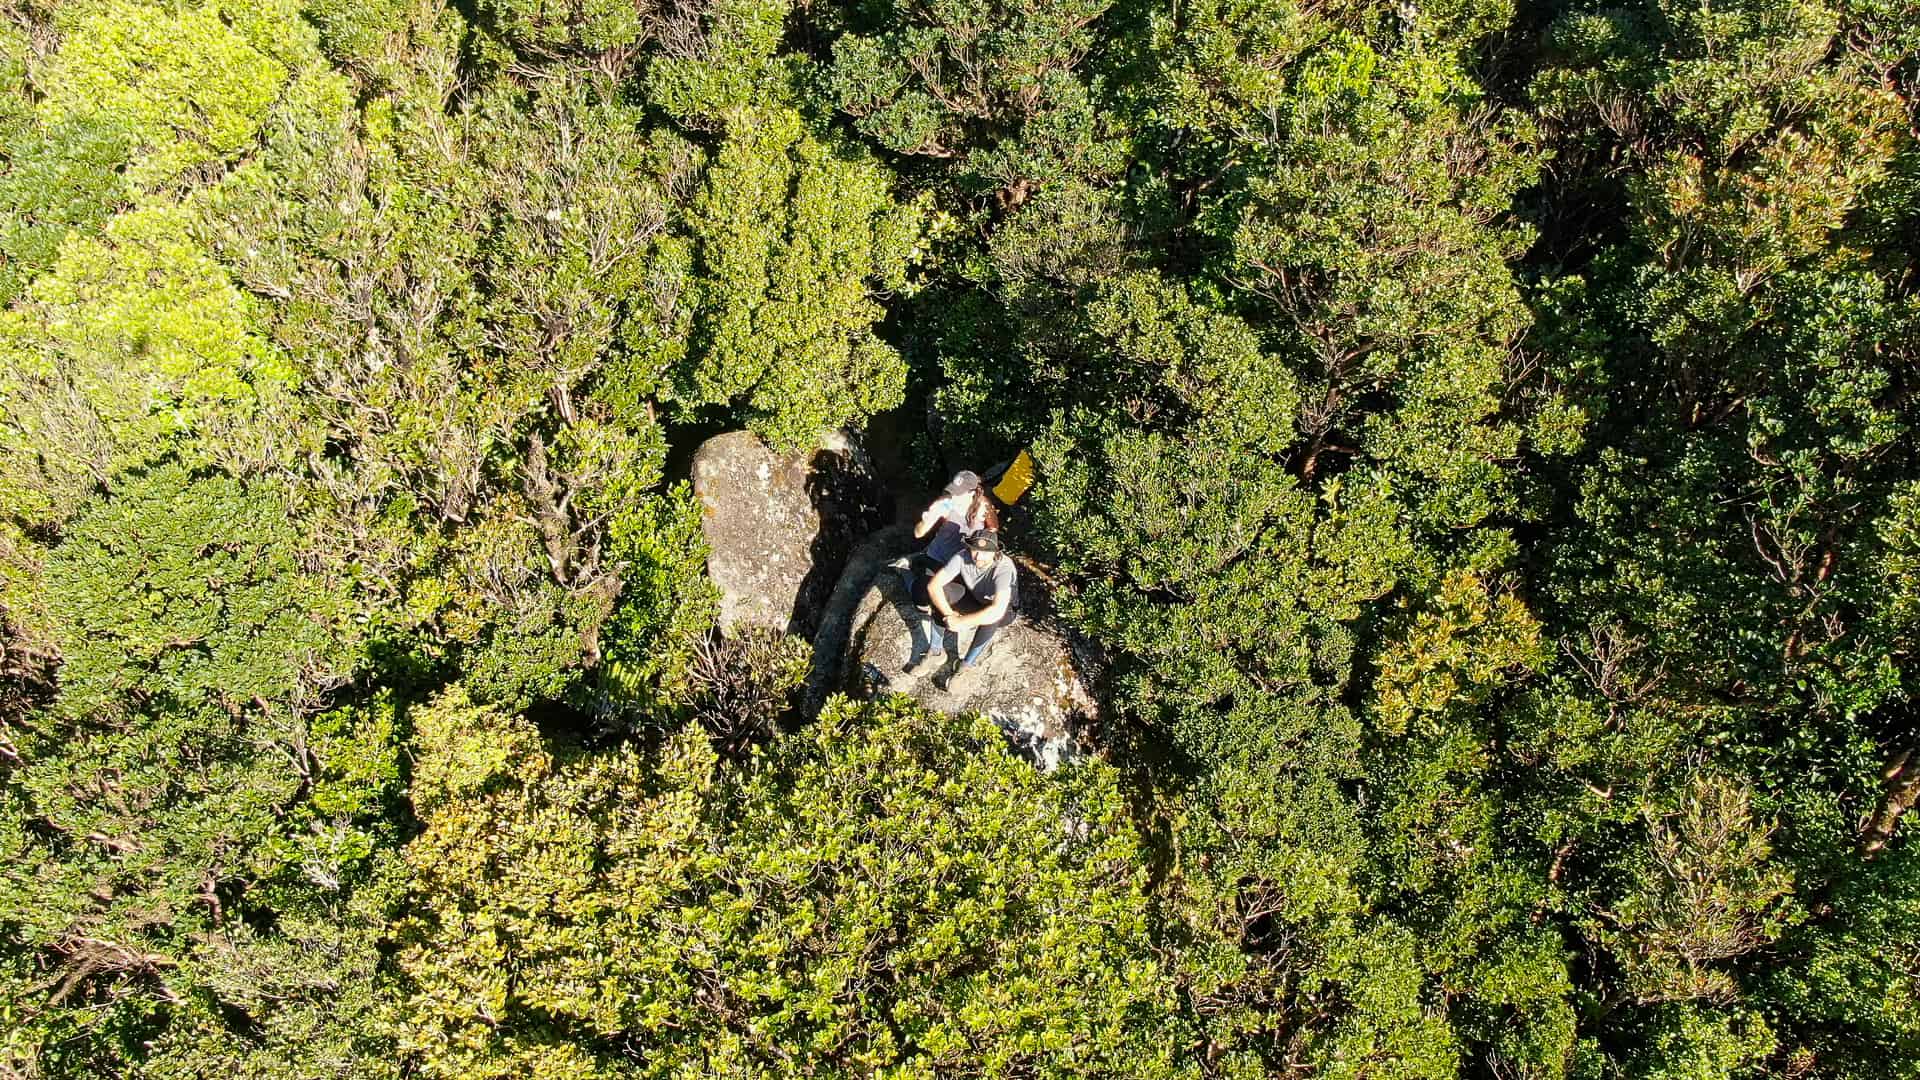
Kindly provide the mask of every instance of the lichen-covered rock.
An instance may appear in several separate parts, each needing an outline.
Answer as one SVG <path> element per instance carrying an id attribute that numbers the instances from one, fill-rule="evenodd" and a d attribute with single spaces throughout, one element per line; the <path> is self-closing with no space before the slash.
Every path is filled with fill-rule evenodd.
<path id="1" fill-rule="evenodd" d="M 927 644 L 899 573 L 884 563 L 871 567 L 870 578 L 847 622 L 847 641 L 839 674 L 840 688 L 851 693 L 904 692 L 929 708 L 951 713 L 981 712 L 995 719 L 1019 751 L 1045 770 L 1084 754 L 1084 736 L 1098 716 L 1096 700 L 1065 633 L 1053 621 L 1043 585 L 1025 573 L 1021 585 L 1022 617 L 1000 632 L 985 656 L 972 668 L 959 669 L 958 658 L 969 643 L 968 632 L 945 631 L 946 665 L 909 675 L 905 669 L 925 654 Z"/>
<path id="2" fill-rule="evenodd" d="M 778 455 L 750 432 L 732 432 L 708 439 L 695 454 L 690 468 L 694 492 L 703 504 L 703 530 L 710 548 L 708 572 L 721 593 L 719 623 L 726 629 L 750 624 L 810 638 L 819 624 L 821 609 L 837 582 L 853 542 L 881 524 L 882 493 L 854 446 L 841 435 L 830 435 L 818 451 Z"/>

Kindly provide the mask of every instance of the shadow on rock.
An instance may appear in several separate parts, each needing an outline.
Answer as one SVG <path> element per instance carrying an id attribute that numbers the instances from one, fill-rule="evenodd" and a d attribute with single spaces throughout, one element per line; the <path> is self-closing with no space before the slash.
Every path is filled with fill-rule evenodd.
<path id="1" fill-rule="evenodd" d="M 695 454 L 690 470 L 695 493 L 703 505 L 703 530 L 709 545 L 708 573 L 721 593 L 719 623 L 724 630 L 753 625 L 811 639 L 819 627 L 822 610 L 843 570 L 852 545 L 880 524 L 883 493 L 853 442 L 837 434 L 828 436 L 817 451 L 784 454 L 775 452 L 750 432 L 733 432 L 709 438 Z"/>

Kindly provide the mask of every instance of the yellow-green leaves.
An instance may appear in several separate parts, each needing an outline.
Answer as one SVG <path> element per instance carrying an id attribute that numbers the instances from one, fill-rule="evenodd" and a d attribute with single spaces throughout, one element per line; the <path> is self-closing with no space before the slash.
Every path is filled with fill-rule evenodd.
<path id="1" fill-rule="evenodd" d="M 511 42 L 534 53 L 561 52 L 571 49 L 606 50 L 628 45 L 647 35 L 660 16 L 652 5 L 623 0 L 489 0 L 479 5 L 480 14 Z"/>
<path id="2" fill-rule="evenodd" d="M 5 413 L 3 486 L 22 500 L 16 505 L 36 518 L 68 512 L 76 494 L 131 466 L 155 460 L 177 448 L 191 456 L 236 464 L 272 455 L 275 443 L 249 424 L 260 403 L 284 388 L 292 376 L 281 355 L 255 332 L 255 306 L 189 236 L 191 213 L 183 208 L 153 205 L 114 217 L 99 238 L 70 235 L 52 271 L 35 281 L 25 302 L 0 316 L 0 407 Z"/>
<path id="3" fill-rule="evenodd" d="M 1436 721 L 1454 708 L 1475 704 L 1517 672 L 1540 668 L 1550 654 L 1541 640 L 1540 626 L 1517 597 L 1507 592 L 1493 593 L 1482 580 L 1463 571 L 1448 576 L 1433 608 L 1417 615 L 1403 637 L 1380 656 L 1376 684 L 1375 722 L 1387 734 L 1404 734 L 1418 717 Z"/>
<path id="4" fill-rule="evenodd" d="M 648 97 L 685 125 L 706 129 L 752 122 L 755 114 L 768 107 L 776 110 L 793 104 L 795 67 L 789 57 L 777 56 L 784 22 L 793 8 L 788 0 L 717 0 L 696 10 L 681 9 L 680 24 L 669 29 L 675 39 L 650 66 L 644 81 Z"/>
<path id="5" fill-rule="evenodd" d="M 414 758 L 410 794 L 417 813 L 427 814 L 454 800 L 474 797 L 495 780 L 531 780 L 545 776 L 552 765 L 533 728 L 490 708 L 474 705 L 463 690 L 457 686 L 444 691 L 430 703 L 412 712 Z"/>
<path id="6" fill-rule="evenodd" d="M 137 186 L 154 190 L 178 180 L 184 172 L 227 163 L 253 142 L 267 110 L 287 80 L 286 67 L 256 49 L 209 10 L 180 7 L 164 7 L 113 0 L 74 20 L 65 30 L 65 43 L 42 77 L 47 97 L 41 108 L 49 124 L 76 117 L 106 117 L 124 129 L 131 141 L 135 156 L 128 175 Z"/>
<path id="7" fill-rule="evenodd" d="M 437 772 L 444 745 L 497 742 L 525 764 L 474 770 L 496 779 L 453 800 L 418 803 L 426 829 L 407 851 L 418 882 L 414 913 L 401 927 L 399 961 L 413 988 L 402 1022 L 409 1058 L 427 1076 L 506 1076 L 566 1067 L 631 1076 L 797 1075 L 804 1059 L 835 1073 L 914 1076 L 1025 1073 L 1042 1077 L 1180 1075 L 1177 1002 L 1150 943 L 1139 848 L 1110 768 L 1091 763 L 1045 777 L 1008 753 L 994 724 L 928 715 L 901 699 L 860 706 L 838 702 L 810 729 L 781 738 L 747 762 L 724 770 L 698 732 L 681 732 L 647 755 L 626 747 L 548 764 L 525 721 L 466 709 L 444 698 L 426 730 L 425 765 Z"/>

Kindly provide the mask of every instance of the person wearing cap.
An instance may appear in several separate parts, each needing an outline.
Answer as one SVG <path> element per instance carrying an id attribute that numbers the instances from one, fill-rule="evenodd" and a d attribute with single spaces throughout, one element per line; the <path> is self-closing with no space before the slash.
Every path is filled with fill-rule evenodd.
<path id="1" fill-rule="evenodd" d="M 922 566 L 930 573 L 945 565 L 952 557 L 960 553 L 965 538 L 984 529 L 998 529 L 997 512 L 978 475 L 963 469 L 946 486 L 942 496 L 934 501 L 921 516 L 915 528 L 915 538 L 924 538 L 931 532 L 933 537 L 925 551 Z"/>
<path id="2" fill-rule="evenodd" d="M 960 667 L 971 667 L 979 661 L 999 631 L 1015 621 L 1017 597 L 1017 574 L 1013 561 L 1001 549 L 996 531 L 982 530 L 965 538 L 963 551 L 952 556 L 932 577 L 915 590 L 914 599 L 922 613 L 930 649 L 908 673 L 917 674 L 931 661 L 946 654 L 942 632 L 930 616 L 929 608 L 938 611 L 941 623 L 955 631 L 972 628 L 972 640 Z"/>

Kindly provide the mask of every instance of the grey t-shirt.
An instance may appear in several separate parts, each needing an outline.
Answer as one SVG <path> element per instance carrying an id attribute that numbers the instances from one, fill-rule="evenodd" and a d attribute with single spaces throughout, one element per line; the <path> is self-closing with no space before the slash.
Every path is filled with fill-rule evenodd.
<path id="1" fill-rule="evenodd" d="M 959 580 L 977 603 L 990 604 L 1004 589 L 1010 605 L 1017 601 L 1015 564 L 1004 552 L 998 553 L 990 565 L 983 567 L 976 564 L 968 551 L 963 551 L 948 560 L 944 569 L 956 572 Z"/>

